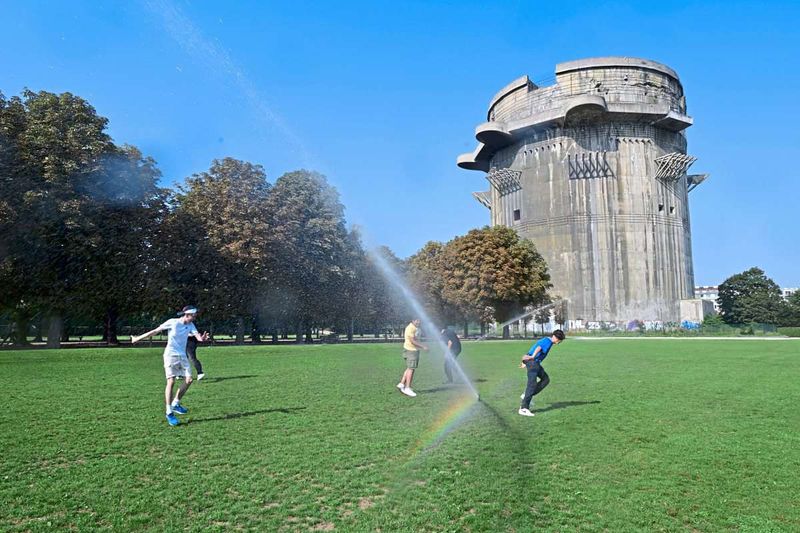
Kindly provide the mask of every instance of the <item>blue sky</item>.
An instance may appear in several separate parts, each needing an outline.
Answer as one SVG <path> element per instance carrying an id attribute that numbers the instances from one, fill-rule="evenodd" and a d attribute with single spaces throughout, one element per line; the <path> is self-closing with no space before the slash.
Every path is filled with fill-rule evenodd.
<path id="1" fill-rule="evenodd" d="M 341 192 L 349 221 L 365 226 L 372 241 L 387 244 L 402 257 L 411 254 L 429 240 L 445 240 L 488 222 L 488 212 L 469 195 L 486 187 L 481 173 L 458 170 L 455 156 L 475 148 L 474 127 L 485 119 L 487 102 L 501 86 L 525 73 L 535 80 L 553 77 L 555 63 L 584 57 L 622 55 L 654 59 L 673 67 L 681 77 L 695 125 L 688 130 L 689 152 L 699 158 L 691 170 L 713 175 L 690 195 L 696 284 L 715 284 L 751 266 L 760 266 L 782 286 L 800 286 L 800 239 L 797 235 L 800 95 L 800 38 L 796 29 L 800 6 L 797 2 L 294 2 L 198 2 L 157 0 L 125 2 L 0 2 L 0 90 L 9 97 L 24 89 L 70 91 L 88 99 L 110 122 L 110 132 L 117 142 L 134 144 L 159 162 L 165 186 L 207 168 L 213 158 L 232 156 L 264 165 L 272 182 L 285 171 L 304 167 L 322 171 Z"/>

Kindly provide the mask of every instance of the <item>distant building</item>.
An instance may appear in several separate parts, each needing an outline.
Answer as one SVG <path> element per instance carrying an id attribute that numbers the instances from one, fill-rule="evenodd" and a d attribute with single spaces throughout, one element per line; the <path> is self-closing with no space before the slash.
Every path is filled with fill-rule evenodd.
<path id="1" fill-rule="evenodd" d="M 718 301 L 719 291 L 719 286 L 694 286 L 694 297 L 698 299 L 710 301 L 713 303 L 714 309 L 715 312 L 719 313 L 720 310 Z"/>
<path id="2" fill-rule="evenodd" d="M 784 299 L 787 299 L 792 295 L 799 291 L 800 291 L 800 288 L 795 287 L 793 288 L 781 288 L 781 293 Z"/>
<path id="3" fill-rule="evenodd" d="M 708 176 L 687 173 L 695 158 L 687 153 L 686 131 L 694 122 L 688 115 L 683 87 L 675 71 L 659 62 L 629 57 L 601 57 L 566 62 L 556 65 L 554 83 L 539 87 L 524 75 L 500 90 L 489 103 L 485 121 L 475 129 L 476 150 L 458 157 L 458 167 L 485 173 L 489 189 L 473 193 L 476 200 L 489 209 L 491 224 L 511 227 L 522 237 L 532 240 L 547 263 L 554 292 L 568 301 L 570 318 L 591 323 L 676 322 L 681 318 L 680 300 L 691 298 L 694 281 L 692 262 L 688 194 Z"/>

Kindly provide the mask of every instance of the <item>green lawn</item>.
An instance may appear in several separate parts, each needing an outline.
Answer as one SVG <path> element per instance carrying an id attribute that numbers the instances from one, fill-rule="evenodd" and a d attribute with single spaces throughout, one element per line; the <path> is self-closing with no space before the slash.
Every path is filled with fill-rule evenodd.
<path id="1" fill-rule="evenodd" d="M 163 417 L 163 372 L 159 348 L 0 352 L 0 531 L 113 528 L 126 530 L 397 531 L 799 531 L 800 520 L 800 341 L 670 340 L 569 340 L 553 350 L 545 363 L 552 384 L 537 399 L 534 419 L 515 414 L 526 376 L 516 365 L 527 342 L 466 342 L 462 359 L 481 392 L 482 403 L 469 402 L 462 388 L 443 388 L 441 365 L 426 353 L 417 374 L 415 400 L 402 396 L 394 387 L 403 369 L 399 345 L 351 345 L 200 348 L 208 379 L 192 387 L 183 403 L 191 410 L 180 427 L 168 427 Z"/>

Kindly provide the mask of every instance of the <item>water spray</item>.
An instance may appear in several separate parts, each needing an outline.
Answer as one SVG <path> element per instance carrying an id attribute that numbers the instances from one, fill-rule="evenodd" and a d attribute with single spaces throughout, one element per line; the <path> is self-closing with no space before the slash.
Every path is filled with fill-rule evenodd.
<path id="1" fill-rule="evenodd" d="M 434 330 L 433 339 L 443 351 L 445 359 L 452 365 L 451 368 L 455 369 L 456 373 L 467 386 L 474 397 L 480 402 L 480 395 L 463 369 L 456 359 L 451 357 L 447 346 L 439 333 L 440 330 L 429 317 L 425 310 L 411 290 L 400 276 L 379 253 L 374 249 L 370 249 L 369 254 L 386 280 L 401 292 L 406 302 L 410 305 L 414 312 L 424 323 L 429 325 Z"/>

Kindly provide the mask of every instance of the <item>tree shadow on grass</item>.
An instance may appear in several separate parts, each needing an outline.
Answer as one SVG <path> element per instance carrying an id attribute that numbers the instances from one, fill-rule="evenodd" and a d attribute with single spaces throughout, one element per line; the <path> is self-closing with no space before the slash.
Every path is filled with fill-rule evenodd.
<path id="1" fill-rule="evenodd" d="M 237 413 L 230 413 L 214 417 L 191 419 L 187 421 L 187 424 L 214 421 L 222 421 L 254 416 L 261 414 L 276 413 L 291 414 L 306 409 L 306 407 L 283 407 L 281 408 L 275 408 L 253 411 Z"/>
<path id="2" fill-rule="evenodd" d="M 255 375 L 241 375 L 237 376 L 225 376 L 206 378 L 200 381 L 202 383 L 216 383 L 222 381 L 228 380 L 243 379 L 257 377 L 259 377 Z"/>
<path id="3" fill-rule="evenodd" d="M 594 400 L 592 401 L 569 401 L 557 402 L 551 403 L 548 407 L 540 409 L 532 409 L 531 411 L 535 413 L 547 412 L 548 411 L 562 409 L 575 406 L 581 406 L 583 405 L 598 404 L 602 402 L 598 400 Z"/>

